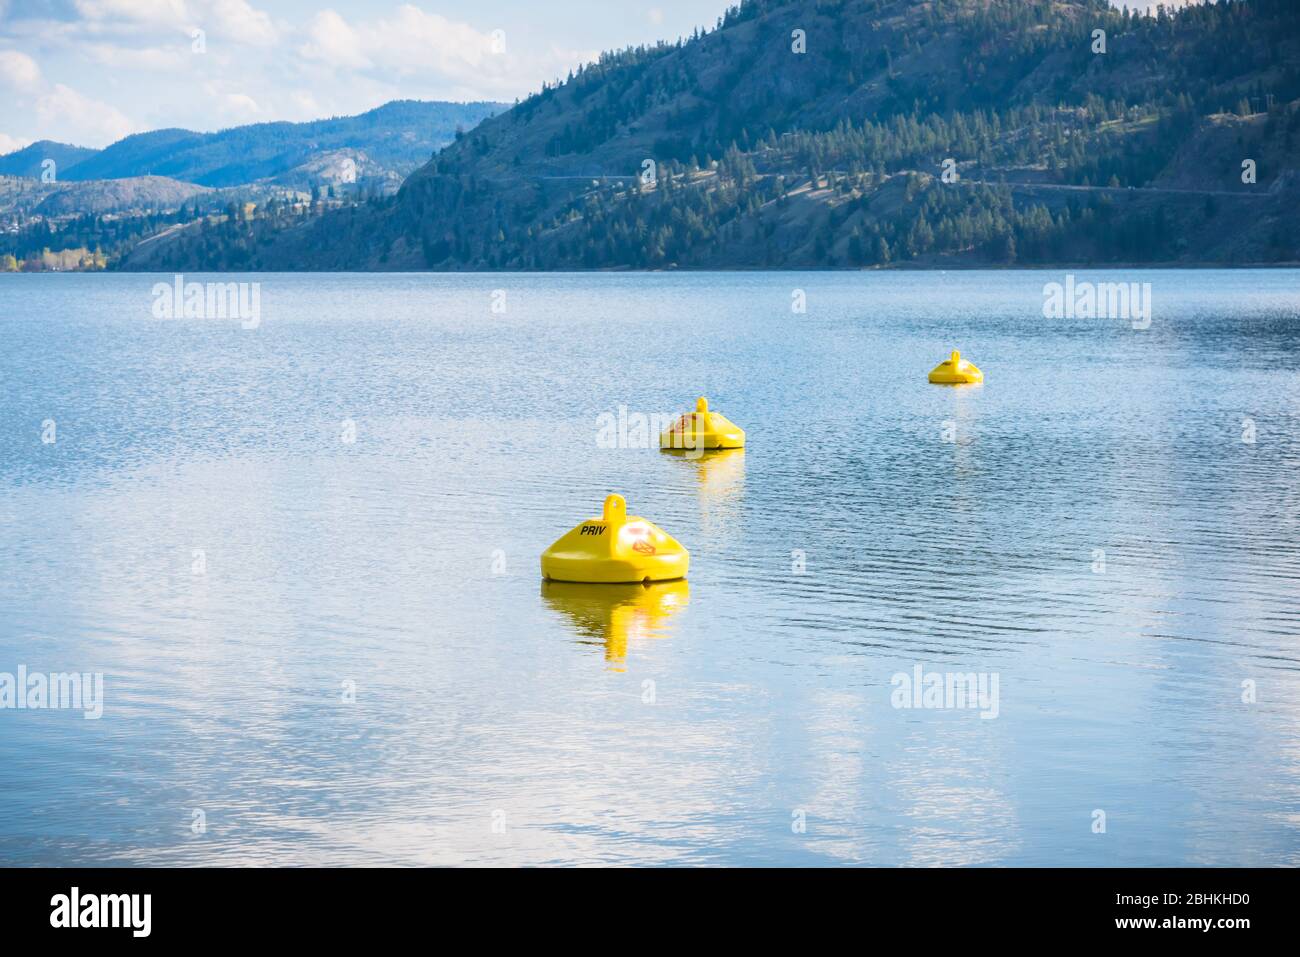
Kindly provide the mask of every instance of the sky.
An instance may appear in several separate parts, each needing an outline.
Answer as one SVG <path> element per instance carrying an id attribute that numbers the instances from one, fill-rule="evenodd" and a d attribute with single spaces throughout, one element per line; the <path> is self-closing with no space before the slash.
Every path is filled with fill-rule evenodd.
<path id="1" fill-rule="evenodd" d="M 608 49 L 689 35 L 695 27 L 712 27 L 729 0 L 356 0 L 0 0 L 0 155 L 42 139 L 100 148 L 130 133 L 169 127 L 206 131 L 271 120 L 297 121 L 362 112 L 394 99 L 502 100 L 521 98 Z"/>

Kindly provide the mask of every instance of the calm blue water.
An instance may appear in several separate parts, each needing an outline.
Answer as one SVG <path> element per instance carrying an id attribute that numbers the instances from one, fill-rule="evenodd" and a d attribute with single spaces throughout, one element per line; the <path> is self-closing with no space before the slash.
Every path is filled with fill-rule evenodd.
<path id="1" fill-rule="evenodd" d="M 1300 274 L 1292 271 L 1129 272 L 1078 277 L 1152 282 L 1153 322 L 1042 318 L 1043 286 L 1064 272 L 187 277 L 260 280 L 261 324 L 151 318 L 153 275 L 0 276 L 0 671 L 103 673 L 103 718 L 86 721 L 79 710 L 0 710 L 0 864 L 751 864 L 1300 865 Z M 655 589 L 542 588 L 538 553 L 613 491 L 691 548 L 690 583 Z M 596 443 L 600 414 L 682 412 L 701 394 L 749 432 L 746 452 L 696 460 Z M 893 707 L 891 678 L 914 670 L 997 677 L 997 709 Z M 982 388 L 930 387 L 925 373 L 955 346 L 986 372 Z M 806 291 L 807 313 L 791 313 L 792 290 Z"/>

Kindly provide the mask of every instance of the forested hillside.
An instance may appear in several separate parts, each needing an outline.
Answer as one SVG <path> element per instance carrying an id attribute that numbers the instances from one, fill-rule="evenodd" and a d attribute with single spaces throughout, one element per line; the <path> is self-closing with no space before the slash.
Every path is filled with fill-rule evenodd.
<path id="1" fill-rule="evenodd" d="M 475 128 L 410 176 L 396 197 L 302 221 L 231 223 L 225 229 L 181 232 L 125 263 L 138 268 L 363 269 L 794 268 L 1079 262 L 1275 262 L 1296 260 L 1300 126 L 1300 18 L 1292 0 L 1238 0 L 1140 16 L 1095 0 L 744 0 L 712 28 L 685 41 L 610 54 Z"/>

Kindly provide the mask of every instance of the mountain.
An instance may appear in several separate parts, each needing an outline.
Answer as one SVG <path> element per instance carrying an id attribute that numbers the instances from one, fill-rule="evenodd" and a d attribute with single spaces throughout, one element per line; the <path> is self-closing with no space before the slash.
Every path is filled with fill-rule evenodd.
<path id="1" fill-rule="evenodd" d="M 247 221 L 255 210 L 308 215 L 397 191 L 406 175 L 483 118 L 506 108 L 504 104 L 395 101 L 364 114 L 305 123 L 266 123 L 206 134 L 174 129 L 130 136 L 98 151 L 44 141 L 0 158 L 0 259 L 11 256 L 27 268 L 80 268 L 84 262 L 97 267 L 162 234 L 213 221 Z M 47 170 L 55 175 L 49 182 L 40 178 Z"/>
<path id="2" fill-rule="evenodd" d="M 468 129 L 505 108 L 505 104 L 394 101 L 363 114 L 301 123 L 277 122 L 242 126 L 211 133 L 199 133 L 178 129 L 167 129 L 128 136 L 78 163 L 64 178 L 83 180 L 159 175 L 211 187 L 226 187 L 262 181 L 280 181 L 325 152 L 349 149 L 362 150 L 378 174 L 405 174 L 427 161 L 434 150 L 453 141 L 458 130 Z"/>
<path id="3" fill-rule="evenodd" d="M 125 268 L 361 269 L 796 268 L 1034 263 L 1250 263 L 1296 261 L 1300 207 L 1300 25 L 1291 0 L 1234 0 L 1142 15 L 1093 0 L 747 0 L 690 40 L 612 53 L 473 129 L 410 175 L 395 198 L 306 217 L 231 222 L 214 231 L 181 230 L 120 263 Z"/>
<path id="4" fill-rule="evenodd" d="M 45 160 L 54 160 L 53 172 L 56 177 L 65 174 L 81 162 L 95 155 L 95 150 L 42 139 L 24 148 L 0 157 L 0 175 L 40 179 L 46 168 Z"/>

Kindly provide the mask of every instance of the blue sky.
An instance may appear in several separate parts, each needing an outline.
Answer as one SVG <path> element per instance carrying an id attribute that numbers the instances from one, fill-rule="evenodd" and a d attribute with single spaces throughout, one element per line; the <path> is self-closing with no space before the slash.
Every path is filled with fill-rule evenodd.
<path id="1" fill-rule="evenodd" d="M 360 112 L 396 98 L 513 101 L 607 49 L 687 35 L 697 26 L 712 26 L 729 0 L 411 0 L 314 0 L 0 0 L 0 155 L 42 138 L 99 147 L 132 132 L 174 126 L 205 131 L 267 120 L 300 120 Z"/>

